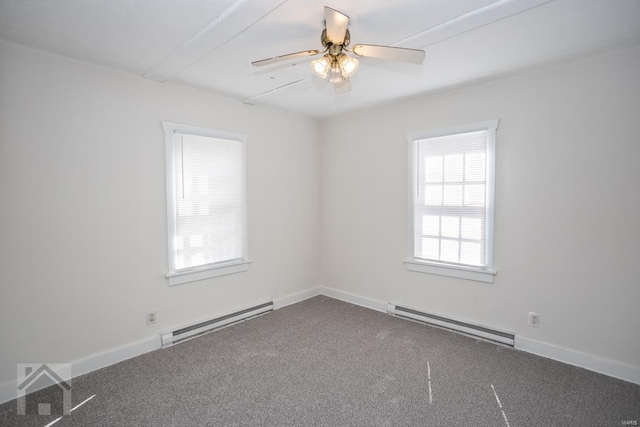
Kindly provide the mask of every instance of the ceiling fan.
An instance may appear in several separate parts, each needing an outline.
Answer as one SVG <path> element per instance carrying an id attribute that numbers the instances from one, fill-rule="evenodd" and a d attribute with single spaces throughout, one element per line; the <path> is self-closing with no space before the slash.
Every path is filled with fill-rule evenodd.
<path id="1" fill-rule="evenodd" d="M 321 35 L 321 41 L 326 50 L 310 50 L 292 53 L 251 62 L 253 66 L 259 67 L 293 59 L 318 55 L 324 53 L 322 57 L 311 62 L 312 69 L 317 76 L 323 79 L 328 78 L 329 83 L 333 83 L 336 93 L 348 92 L 351 88 L 349 77 L 357 70 L 359 63 L 357 57 L 367 57 L 402 61 L 421 65 L 426 54 L 423 50 L 411 49 L 387 46 L 356 44 L 350 49 L 347 48 L 350 42 L 350 33 L 348 29 L 349 17 L 342 13 L 329 7 L 324 6 L 325 26 Z M 352 52 L 356 57 L 348 56 L 345 52 Z"/>

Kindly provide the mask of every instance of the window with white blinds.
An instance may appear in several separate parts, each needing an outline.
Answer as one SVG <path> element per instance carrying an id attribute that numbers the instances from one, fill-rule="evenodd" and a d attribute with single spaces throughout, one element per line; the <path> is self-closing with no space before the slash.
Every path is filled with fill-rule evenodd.
<path id="1" fill-rule="evenodd" d="M 484 281 L 492 281 L 494 273 L 492 263 L 493 235 L 494 169 L 495 134 L 498 120 L 494 120 L 447 129 L 410 135 L 411 192 L 409 209 L 411 213 L 407 266 L 410 270 L 427 272 Z"/>
<path id="2" fill-rule="evenodd" d="M 166 137 L 168 214 L 169 284 L 177 284 L 247 270 L 248 260 L 247 251 L 246 199 L 245 145 L 246 139 L 244 135 L 172 123 L 163 122 Z"/>

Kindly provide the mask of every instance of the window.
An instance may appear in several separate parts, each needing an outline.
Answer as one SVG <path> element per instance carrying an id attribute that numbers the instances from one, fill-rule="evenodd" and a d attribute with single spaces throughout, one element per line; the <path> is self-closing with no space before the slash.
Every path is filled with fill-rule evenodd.
<path id="1" fill-rule="evenodd" d="M 406 265 L 408 270 L 444 275 L 492 283 L 495 272 L 492 264 L 493 242 L 494 178 L 495 138 L 498 120 L 493 120 L 439 130 L 412 134 L 408 135 L 410 162 L 409 230 Z"/>
<path id="2" fill-rule="evenodd" d="M 169 286 L 248 270 L 246 210 L 245 135 L 167 122 L 163 122 L 166 147 L 168 243 L 169 271 L 167 275 Z"/>

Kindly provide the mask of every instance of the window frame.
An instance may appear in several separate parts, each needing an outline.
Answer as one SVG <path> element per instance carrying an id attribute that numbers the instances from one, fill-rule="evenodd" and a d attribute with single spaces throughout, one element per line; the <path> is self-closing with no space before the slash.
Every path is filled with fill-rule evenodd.
<path id="1" fill-rule="evenodd" d="M 493 254 L 494 250 L 494 222 L 495 200 L 495 150 L 496 136 L 499 119 L 495 119 L 448 127 L 411 133 L 407 135 L 408 145 L 408 187 L 406 251 L 405 265 L 407 270 L 484 282 L 492 283 L 495 275 Z M 486 267 L 476 267 L 438 261 L 433 261 L 415 258 L 415 196 L 418 184 L 418 141 L 425 139 L 487 130 L 486 161 L 486 201 L 485 237 Z"/>
<path id="2" fill-rule="evenodd" d="M 166 178 L 167 238 L 168 273 L 164 274 L 168 281 L 168 285 L 171 286 L 245 271 L 249 270 L 248 235 L 247 197 L 247 164 L 246 147 L 247 135 L 239 133 L 177 123 L 166 121 L 162 121 L 165 139 Z M 176 180 L 175 155 L 173 137 L 175 132 L 198 136 L 202 136 L 239 142 L 241 146 L 242 157 L 240 166 L 243 183 L 242 187 L 243 219 L 243 253 L 241 259 L 220 262 L 201 266 L 176 270 L 176 257 L 177 253 L 176 242 L 177 238 L 176 197 Z"/>

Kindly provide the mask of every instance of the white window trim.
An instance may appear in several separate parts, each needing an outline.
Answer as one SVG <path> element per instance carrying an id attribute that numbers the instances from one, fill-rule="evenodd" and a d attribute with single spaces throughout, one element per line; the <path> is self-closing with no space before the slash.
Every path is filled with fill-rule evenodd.
<path id="1" fill-rule="evenodd" d="M 165 134 L 165 143 L 167 206 L 167 248 L 169 272 L 165 274 L 169 286 L 177 285 L 205 279 L 247 271 L 250 263 L 248 251 L 247 222 L 247 184 L 246 147 L 247 135 L 233 132 L 217 130 L 195 126 L 163 121 L 162 123 Z M 175 169 L 173 139 L 173 132 L 180 132 L 190 134 L 237 141 L 242 142 L 243 174 L 244 183 L 243 187 L 244 217 L 244 254 L 242 259 L 207 265 L 191 269 L 176 271 L 175 260 L 175 241 L 176 231 L 175 227 L 176 221 L 175 214 L 176 210 L 175 201 Z"/>
<path id="2" fill-rule="evenodd" d="M 496 133 L 499 119 L 495 119 L 467 124 L 407 134 L 408 146 L 408 191 L 406 239 L 406 257 L 404 261 L 407 270 L 412 271 L 453 277 L 489 283 L 493 283 L 494 277 L 497 272 L 493 266 L 494 216 L 495 184 L 495 149 Z M 487 266 L 482 268 L 453 265 L 414 258 L 414 184 L 418 178 L 416 168 L 414 167 L 417 147 L 416 140 L 477 131 L 487 130 L 487 175 L 486 186 L 487 190 L 486 241 L 486 254 Z"/>
<path id="3" fill-rule="evenodd" d="M 248 271 L 250 262 L 249 260 L 245 261 L 239 261 L 231 263 L 228 263 L 189 270 L 166 274 L 165 276 L 168 280 L 170 286 L 201 280 L 209 278 L 232 274 L 241 272 Z"/>

